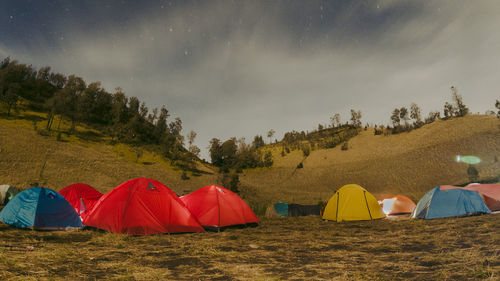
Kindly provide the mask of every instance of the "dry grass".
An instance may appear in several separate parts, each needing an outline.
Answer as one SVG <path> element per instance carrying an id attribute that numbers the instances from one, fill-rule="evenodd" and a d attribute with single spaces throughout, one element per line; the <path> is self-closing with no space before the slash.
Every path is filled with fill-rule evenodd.
<path id="1" fill-rule="evenodd" d="M 229 229 L 220 233 L 205 233 L 143 236 L 137 237 L 90 231 L 68 232 L 46 232 L 17 229 L 0 224 L 0 280 L 71 279 L 87 280 L 102 279 L 139 280 L 357 280 L 498 280 L 500 276 L 500 214 L 475 217 L 426 221 L 418 220 L 395 220 L 389 219 L 373 221 L 344 223 L 323 222 L 317 217 L 266 219 L 257 228 Z"/>
<path id="2" fill-rule="evenodd" d="M 389 136 L 375 136 L 372 130 L 364 131 L 349 141 L 349 149 L 341 152 L 340 147 L 324 150 L 315 150 L 303 161 L 304 169 L 296 169 L 297 164 L 303 160 L 302 151 L 294 151 L 284 157 L 280 156 L 281 148 L 274 148 L 275 165 L 271 168 L 267 168 L 247 171 L 241 178 L 242 185 L 254 190 L 260 196 L 259 201 L 313 203 L 330 199 L 335 190 L 346 184 L 356 183 L 361 185 L 378 197 L 382 197 L 397 194 L 404 194 L 417 201 L 426 191 L 440 184 L 458 184 L 467 182 L 466 164 L 455 162 L 456 155 L 477 155 L 484 161 L 476 166 L 482 178 L 493 178 L 500 175 L 500 161 L 494 161 L 500 159 L 500 122 L 498 117 L 472 115 L 462 118 L 457 118 L 445 121 L 439 121 L 408 133 Z"/>
<path id="3" fill-rule="evenodd" d="M 121 144 L 111 145 L 102 142 L 82 140 L 74 137 L 66 138 L 64 142 L 57 141 L 55 137 L 40 136 L 34 129 L 30 121 L 17 119 L 12 120 L 0 119 L 0 183 L 14 185 L 22 188 L 26 188 L 35 183 L 57 190 L 76 182 L 85 182 L 95 187 L 102 192 L 106 192 L 122 182 L 135 177 L 149 177 L 162 181 L 179 194 L 186 193 L 209 184 L 216 183 L 218 179 L 216 175 L 204 174 L 200 176 L 192 176 L 190 180 L 181 180 L 181 171 L 172 168 L 164 158 L 153 152 L 145 150 L 137 163 L 135 153 L 130 146 Z M 211 171 L 206 167 L 200 167 L 204 170 Z"/>

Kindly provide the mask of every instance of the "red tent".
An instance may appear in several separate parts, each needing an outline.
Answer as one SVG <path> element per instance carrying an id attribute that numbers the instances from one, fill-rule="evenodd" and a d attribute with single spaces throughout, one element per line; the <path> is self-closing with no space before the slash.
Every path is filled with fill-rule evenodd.
<path id="1" fill-rule="evenodd" d="M 397 195 L 390 198 L 385 198 L 378 201 L 386 215 L 398 215 L 411 214 L 417 205 L 409 198 L 405 196 L 401 195 Z"/>
<path id="2" fill-rule="evenodd" d="M 103 194 L 91 186 L 87 184 L 83 183 L 77 183 L 67 186 L 58 192 L 66 199 L 80 216 L 83 219 L 88 213 Z"/>
<path id="3" fill-rule="evenodd" d="M 160 182 L 150 179 L 142 178 L 138 178 L 124 182 L 103 196 L 101 198 L 83 221 L 84 225 L 95 227 L 117 233 L 124 233 L 134 235 L 143 235 L 159 233 L 190 232 L 203 232 L 204 230 L 195 218 L 184 205 L 174 192 Z"/>
<path id="4" fill-rule="evenodd" d="M 476 191 L 482 195 L 484 201 L 488 208 L 492 211 L 496 211 L 500 210 L 500 184 L 470 184 L 465 187 L 462 189 L 473 190 L 471 191 Z"/>
<path id="5" fill-rule="evenodd" d="M 242 225 L 255 223 L 259 223 L 259 219 L 257 217 L 247 204 L 237 195 L 231 191 L 222 187 L 212 185 L 201 188 L 194 192 L 185 196 L 181 197 L 181 199 L 187 207 L 203 226 L 219 228 L 232 225 Z"/>

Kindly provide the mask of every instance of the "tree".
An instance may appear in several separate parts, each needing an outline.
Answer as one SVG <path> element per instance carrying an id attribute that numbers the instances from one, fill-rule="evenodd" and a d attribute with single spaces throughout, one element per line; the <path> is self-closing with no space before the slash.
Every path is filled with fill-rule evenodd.
<path id="1" fill-rule="evenodd" d="M 330 121 L 332 128 L 339 127 L 341 122 L 340 116 L 341 115 L 337 113 L 335 114 L 331 117 L 330 116 Z"/>
<path id="2" fill-rule="evenodd" d="M 222 149 L 220 140 L 216 138 L 214 138 L 210 141 L 209 150 L 209 151 L 211 159 L 211 163 L 214 165 L 219 167 L 222 166 L 223 160 Z"/>
<path id="3" fill-rule="evenodd" d="M 495 106 L 497 110 L 498 108 L 497 117 L 500 118 L 500 100 L 496 100 Z"/>
<path id="4" fill-rule="evenodd" d="M 391 116 L 391 120 L 393 124 L 394 127 L 396 127 L 400 125 L 400 110 L 396 108 L 393 112 Z"/>
<path id="5" fill-rule="evenodd" d="M 353 109 L 351 109 L 351 123 L 354 127 L 359 128 L 361 125 L 361 121 L 362 115 L 360 110 L 356 111 Z"/>
<path id="6" fill-rule="evenodd" d="M 453 116 L 455 109 L 453 105 L 447 102 L 445 102 L 443 113 L 444 114 L 444 118 L 447 119 Z"/>
<path id="7" fill-rule="evenodd" d="M 188 133 L 187 137 L 188 139 L 189 149 L 188 147 L 189 152 L 190 152 L 194 155 L 199 156 L 200 150 L 195 144 L 194 146 L 194 139 L 196 138 L 197 134 L 197 133 L 192 130 Z"/>
<path id="8" fill-rule="evenodd" d="M 254 138 L 253 143 L 252 141 L 252 146 L 256 149 L 257 149 L 264 146 L 265 144 L 261 135 L 256 135 Z"/>
<path id="9" fill-rule="evenodd" d="M 0 95 L 0 100 L 4 102 L 7 106 L 7 115 L 9 118 L 11 111 L 11 109 L 16 109 L 19 98 L 18 93 L 21 87 L 18 83 L 12 83 L 8 88 L 3 95 Z"/>
<path id="10" fill-rule="evenodd" d="M 269 141 L 270 145 L 272 143 L 271 139 L 274 135 L 275 134 L 275 130 L 274 129 L 270 129 L 267 134 L 268 139 L 269 137 Z"/>
<path id="11" fill-rule="evenodd" d="M 400 110 L 400 119 L 404 121 L 406 127 L 407 124 L 408 125 L 409 116 L 408 115 L 408 109 L 406 107 L 402 107 Z"/>
<path id="12" fill-rule="evenodd" d="M 425 119 L 425 123 L 429 124 L 430 123 L 434 122 L 435 120 L 440 119 L 440 112 L 438 111 L 430 111 L 428 117 Z"/>
<path id="13" fill-rule="evenodd" d="M 410 107 L 410 116 L 414 121 L 414 125 L 419 126 L 423 123 L 422 122 L 421 111 L 419 107 L 416 103 L 412 103 Z"/>
<path id="14" fill-rule="evenodd" d="M 457 90 L 456 87 L 452 86 L 451 87 L 453 101 L 455 102 L 455 116 L 460 117 L 462 117 L 468 114 L 469 110 L 467 106 L 465 105 L 461 96 L 462 95 L 459 95 Z"/>
<path id="15" fill-rule="evenodd" d="M 273 159 L 271 151 L 267 151 L 264 155 L 264 159 L 263 163 L 265 167 L 271 167 L 273 164 Z"/>

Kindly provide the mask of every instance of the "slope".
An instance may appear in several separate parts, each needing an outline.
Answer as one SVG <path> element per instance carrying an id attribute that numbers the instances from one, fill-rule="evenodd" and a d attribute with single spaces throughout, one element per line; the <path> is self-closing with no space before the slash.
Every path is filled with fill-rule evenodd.
<path id="1" fill-rule="evenodd" d="M 188 180 L 181 179 L 182 171 L 170 166 L 168 160 L 155 153 L 145 150 L 139 162 L 134 161 L 135 155 L 130 146 L 122 144 L 112 145 L 102 142 L 84 141 L 80 140 L 62 142 L 53 137 L 40 136 L 29 121 L 20 119 L 0 119 L 0 182 L 24 188 L 34 185 L 41 185 L 58 190 L 70 184 L 77 182 L 85 182 L 95 187 L 102 192 L 106 192 L 126 180 L 137 177 L 147 177 L 157 179 L 165 184 L 178 194 L 186 193 L 206 185 L 217 183 L 217 176 L 212 174 L 210 168 L 200 165 L 199 169 L 205 170 L 210 173 L 193 176 Z"/>
<path id="2" fill-rule="evenodd" d="M 467 164 L 456 162 L 456 155 L 474 155 L 481 158 L 482 162 L 476 166 L 481 180 L 500 176 L 500 122 L 498 118 L 481 115 L 469 115 L 462 118 L 454 118 L 446 121 L 440 120 L 408 133 L 387 136 L 379 135 L 375 136 L 372 128 L 364 131 L 349 141 L 349 149 L 343 152 L 340 147 L 312 151 L 304 161 L 302 151 L 293 151 L 282 158 L 280 148 L 273 147 L 274 164 L 272 168 L 249 170 L 240 178 L 242 185 L 254 190 L 254 194 L 264 200 L 310 203 L 327 200 L 337 189 L 346 184 L 357 183 L 365 187 L 377 197 L 395 194 L 404 194 L 417 201 L 428 190 L 440 184 L 456 184 L 468 182 Z M 303 160 L 304 169 L 296 169 L 297 165 Z"/>

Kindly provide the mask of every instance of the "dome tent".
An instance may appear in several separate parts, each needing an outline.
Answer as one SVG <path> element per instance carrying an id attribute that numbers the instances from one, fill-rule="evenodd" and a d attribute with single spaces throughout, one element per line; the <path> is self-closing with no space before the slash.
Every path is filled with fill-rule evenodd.
<path id="1" fill-rule="evenodd" d="M 62 229 L 70 227 L 82 227 L 80 218 L 65 198 L 55 191 L 41 187 L 33 187 L 25 190 L 17 194 L 5 207 L 0 213 L 0 220 L 7 224 L 22 228 L 30 227 L 36 229 Z"/>
<path id="2" fill-rule="evenodd" d="M 260 221 L 247 204 L 236 194 L 229 190 L 219 186 L 211 185 L 199 189 L 194 192 L 184 196 L 181 199 L 191 212 L 205 228 L 209 229 L 213 228 L 218 229 L 228 226 L 235 225 L 242 225 L 259 223 Z"/>
<path id="3" fill-rule="evenodd" d="M 324 210 L 323 219 L 337 221 L 337 222 L 346 221 L 371 220 L 386 217 L 378 203 L 378 202 L 373 195 L 357 184 L 349 184 L 340 188 L 331 198 L 328 202 Z"/>
<path id="4" fill-rule="evenodd" d="M 83 219 L 88 213 L 103 194 L 91 186 L 87 184 L 81 183 L 76 183 L 65 187 L 58 192 L 71 204 L 71 205 L 80 216 Z"/>
<path id="5" fill-rule="evenodd" d="M 404 215 L 408 215 L 412 213 L 416 206 L 416 204 L 409 198 L 405 196 L 401 195 L 397 195 L 390 198 L 385 198 L 379 201 L 384 213 L 389 216 Z"/>
<path id="6" fill-rule="evenodd" d="M 459 187 L 462 189 L 474 191 L 477 191 L 482 197 L 484 201 L 488 208 L 492 211 L 500 211 L 500 184 L 470 184 L 465 187 Z"/>
<path id="7" fill-rule="evenodd" d="M 102 196 L 93 208 L 83 220 L 83 225 L 94 227 L 116 233 L 121 233 L 135 235 L 145 235 L 159 233 L 194 232 L 203 232 L 204 230 L 193 215 L 189 211 L 178 197 L 168 187 L 157 181 L 145 178 L 137 178 L 125 182 L 119 185 L 109 192 Z"/>
<path id="8" fill-rule="evenodd" d="M 8 185 L 0 185 L 0 206 L 5 205 L 18 193 L 19 193 L 19 190 L 16 188 L 12 186 Z"/>
<path id="9" fill-rule="evenodd" d="M 469 190 L 466 190 L 452 186 L 439 186 L 429 191 L 421 198 L 411 216 L 411 218 L 433 219 L 437 218 L 454 217 L 467 216 L 492 212 L 486 206 L 478 192 Z"/>

